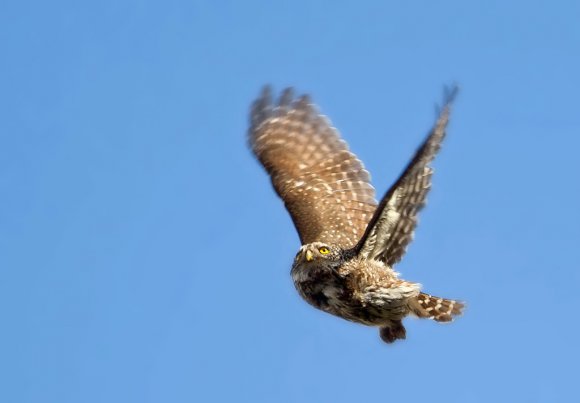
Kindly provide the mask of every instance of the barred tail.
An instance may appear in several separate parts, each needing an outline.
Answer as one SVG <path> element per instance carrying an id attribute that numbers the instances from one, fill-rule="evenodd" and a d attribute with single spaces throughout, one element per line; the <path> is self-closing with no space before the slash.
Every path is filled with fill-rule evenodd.
<path id="1" fill-rule="evenodd" d="M 429 318 L 439 322 L 449 322 L 453 320 L 453 317 L 461 314 L 465 306 L 463 302 L 455 300 L 446 299 L 437 297 L 424 293 L 420 293 L 416 298 L 411 300 L 409 303 L 411 310 L 414 314 L 421 318 Z"/>

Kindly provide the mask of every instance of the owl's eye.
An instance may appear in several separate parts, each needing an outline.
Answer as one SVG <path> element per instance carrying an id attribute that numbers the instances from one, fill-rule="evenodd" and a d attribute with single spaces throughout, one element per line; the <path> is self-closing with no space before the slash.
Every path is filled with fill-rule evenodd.
<path id="1" fill-rule="evenodd" d="M 318 249 L 321 254 L 325 255 L 330 253 L 330 250 L 326 247 L 321 247 Z"/>

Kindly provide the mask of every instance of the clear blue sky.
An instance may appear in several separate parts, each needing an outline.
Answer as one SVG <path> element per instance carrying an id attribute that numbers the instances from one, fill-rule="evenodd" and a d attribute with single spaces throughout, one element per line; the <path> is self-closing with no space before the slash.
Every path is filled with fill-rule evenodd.
<path id="1" fill-rule="evenodd" d="M 402 2 L 123 1 L 78 2 L 57 0 L 8 2 L 0 11 L 0 319 L 0 402 L 323 402 L 407 401 L 454 402 L 559 402 L 578 399 L 580 244 L 580 189 L 578 151 L 580 147 L 580 6 L 575 1 L 416 1 Z M 247 108 L 265 82 L 310 93 L 368 167 L 380 195 L 394 180 L 434 120 L 434 105 L 441 99 L 443 86 L 453 81 L 462 86 L 444 148 L 435 164 L 434 186 L 414 242 L 398 270 L 433 294 L 465 299 L 470 304 L 466 315 L 447 327 L 427 321 L 407 320 L 408 340 L 389 346 L 382 344 L 376 330 L 348 323 L 308 307 L 295 292 L 288 272 L 299 241 L 286 211 L 271 189 L 268 178 L 246 148 Z"/>

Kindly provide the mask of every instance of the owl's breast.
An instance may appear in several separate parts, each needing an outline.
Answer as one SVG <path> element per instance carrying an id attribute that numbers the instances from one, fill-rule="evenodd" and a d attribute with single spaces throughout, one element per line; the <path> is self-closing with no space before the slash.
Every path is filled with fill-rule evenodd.
<path id="1" fill-rule="evenodd" d="M 336 300 L 345 299 L 345 280 L 339 276 L 337 272 L 327 267 L 318 267 L 314 265 L 302 265 L 293 266 L 291 273 L 294 284 L 299 293 L 308 303 L 321 310 L 332 313 L 332 308 Z"/>
<path id="2" fill-rule="evenodd" d="M 351 289 L 349 279 L 341 274 L 336 270 L 330 269 L 326 267 L 322 268 L 314 267 L 311 265 L 299 265 L 292 268 L 292 277 L 297 290 L 304 300 L 314 307 L 323 311 L 347 320 L 368 325 L 375 325 L 381 314 L 371 314 L 369 307 L 364 306 L 359 299 L 354 297 L 355 290 Z"/>
<path id="3" fill-rule="evenodd" d="M 407 290 L 409 287 L 396 284 L 396 273 L 389 269 L 390 272 L 378 264 L 376 269 L 381 271 L 379 275 L 370 270 L 358 268 L 360 262 L 354 261 L 334 269 L 326 266 L 322 267 L 310 264 L 297 264 L 293 267 L 291 272 L 295 287 L 304 300 L 313 306 L 323 311 L 350 321 L 372 326 L 380 325 L 391 319 L 399 319 L 408 312 L 406 300 L 419 292 L 419 287 Z M 373 265 L 367 264 L 373 270 Z"/>

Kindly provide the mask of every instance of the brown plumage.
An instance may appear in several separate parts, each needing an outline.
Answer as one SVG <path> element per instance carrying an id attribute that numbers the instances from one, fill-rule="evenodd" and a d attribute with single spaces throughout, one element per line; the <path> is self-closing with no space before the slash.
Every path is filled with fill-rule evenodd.
<path id="1" fill-rule="evenodd" d="M 318 113 L 306 95 L 294 101 L 290 88 L 284 91 L 277 106 L 273 107 L 269 88 L 265 88 L 261 97 L 253 104 L 249 134 L 251 147 L 270 175 L 275 189 L 290 213 L 303 244 L 319 241 L 337 244 L 345 248 L 353 247 L 360 239 L 376 207 L 374 188 L 370 184 L 370 176 L 356 156 L 348 150 L 347 144 L 342 140 L 326 118 Z"/>
<path id="2" fill-rule="evenodd" d="M 420 284 L 400 279 L 391 267 L 401 259 L 417 225 L 417 214 L 424 205 L 431 181 L 432 169 L 429 165 L 440 148 L 449 116 L 450 105 L 456 90 L 449 92 L 436 124 L 401 175 L 377 205 L 369 174 L 327 119 L 318 113 L 306 95 L 295 100 L 290 89 L 284 90 L 277 104 L 273 104 L 269 88 L 265 88 L 252 107 L 249 135 L 250 146 L 271 177 L 274 188 L 290 213 L 303 245 L 296 256 L 291 272 L 295 286 L 305 300 L 319 309 L 357 323 L 380 327 L 380 336 L 386 343 L 405 338 L 406 333 L 401 321 L 409 314 L 444 322 L 461 313 L 463 306 L 461 302 L 431 296 L 420 292 Z"/>

